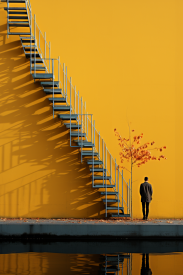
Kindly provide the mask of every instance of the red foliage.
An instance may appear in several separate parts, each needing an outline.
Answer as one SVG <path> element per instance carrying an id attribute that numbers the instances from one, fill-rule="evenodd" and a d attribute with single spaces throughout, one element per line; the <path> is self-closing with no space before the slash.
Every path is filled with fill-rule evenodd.
<path id="1" fill-rule="evenodd" d="M 119 152 L 121 163 L 125 162 L 124 161 L 124 160 L 131 161 L 132 166 L 135 165 L 139 167 L 144 164 L 151 160 L 158 160 L 165 159 L 167 158 L 163 155 L 158 156 L 160 157 L 152 156 L 151 151 L 152 150 L 156 150 L 162 152 L 164 148 L 166 150 L 166 146 L 161 147 L 157 148 L 158 147 L 153 148 L 150 146 L 153 146 L 155 142 L 154 141 L 145 143 L 141 145 L 141 141 L 143 137 L 143 133 L 139 135 L 135 135 L 130 141 L 130 139 L 122 138 L 119 133 L 116 129 L 114 129 L 115 135 L 117 138 L 119 142 L 120 150 L 120 154 Z M 126 167 L 120 166 L 120 168 L 124 168 Z M 134 130 L 131 131 L 134 132 Z"/>

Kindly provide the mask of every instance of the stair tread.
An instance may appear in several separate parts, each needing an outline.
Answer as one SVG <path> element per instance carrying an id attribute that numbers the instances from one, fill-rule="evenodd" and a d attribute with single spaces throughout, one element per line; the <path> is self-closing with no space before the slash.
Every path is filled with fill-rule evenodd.
<path id="1" fill-rule="evenodd" d="M 95 169 L 91 168 L 90 171 L 93 172 L 93 171 L 96 172 L 106 172 L 106 169 L 100 168 L 93 168 Z"/>
<path id="2" fill-rule="evenodd" d="M 87 163 L 90 164 L 95 164 L 95 165 L 99 164 L 103 164 L 103 162 L 101 161 L 96 161 L 98 160 L 92 161 L 93 160 L 88 160 Z"/>
<path id="3" fill-rule="evenodd" d="M 28 19 L 28 16 L 10 16 L 12 15 L 8 16 L 9 19 Z"/>
<path id="4" fill-rule="evenodd" d="M 114 199 L 107 199 L 107 203 L 113 203 L 120 202 L 120 200 Z M 104 204 L 106 201 L 106 199 L 103 199 Z"/>
<path id="5" fill-rule="evenodd" d="M 70 115 L 64 114 L 59 114 L 59 116 L 58 114 L 59 118 L 67 120 L 70 120 Z M 72 119 L 77 120 L 78 115 L 72 114 L 71 115 L 71 120 L 74 120 Z"/>
<path id="6" fill-rule="evenodd" d="M 107 188 L 105 187 L 110 188 L 112 188 L 116 186 L 114 185 L 104 185 L 106 184 L 102 185 L 95 184 L 94 187 L 97 188 Z"/>
<path id="7" fill-rule="evenodd" d="M 26 8 L 20 7 L 8 7 L 10 8 L 5 7 L 4 10 L 26 10 Z"/>
<path id="8" fill-rule="evenodd" d="M 49 94 L 53 94 L 53 89 L 48 89 L 44 88 L 44 92 Z M 54 89 L 54 94 L 61 94 L 62 90 L 63 89 Z"/>
<path id="9" fill-rule="evenodd" d="M 39 83 L 43 86 L 47 86 L 45 87 L 52 86 L 53 86 L 53 81 L 42 81 Z M 54 81 L 54 86 L 58 87 L 59 83 L 58 81 Z"/>
<path id="10" fill-rule="evenodd" d="M 37 74 L 32 74 L 33 78 L 38 79 L 48 79 L 53 78 L 53 74 L 46 73 L 40 74 L 42 73 L 35 73 Z"/>
<path id="11" fill-rule="evenodd" d="M 10 10 L 6 11 L 9 13 L 7 14 L 27 14 L 27 11 L 9 11 Z"/>
<path id="12" fill-rule="evenodd" d="M 92 153 L 92 151 L 82 151 L 81 154 L 85 156 L 90 156 L 95 155 L 93 156 L 98 156 L 98 153 L 96 152 Z"/>
<path id="13" fill-rule="evenodd" d="M 72 123 L 71 124 L 71 129 L 78 129 L 78 126 L 80 130 L 81 126 L 79 123 L 79 125 Z M 64 123 L 64 125 L 68 128 L 70 128 L 70 123 Z"/>
<path id="14" fill-rule="evenodd" d="M 118 207 L 116 206 L 107 206 L 107 210 L 118 210 Z M 123 210 L 123 207 L 119 207 L 119 210 Z"/>
<path id="15" fill-rule="evenodd" d="M 101 192 L 100 191 L 101 195 L 107 195 L 105 194 L 110 195 L 118 195 L 118 192 Z"/>
<path id="16" fill-rule="evenodd" d="M 60 98 L 54 98 L 56 97 L 52 98 L 48 98 L 49 101 L 53 101 L 53 99 L 56 103 L 56 101 L 61 102 L 66 102 L 66 99 L 64 97 Z"/>
<path id="17" fill-rule="evenodd" d="M 54 106 L 53 109 L 56 110 L 62 110 L 69 111 L 70 110 L 70 106 Z"/>
<path id="18" fill-rule="evenodd" d="M 85 137 L 86 135 L 86 133 L 79 132 L 79 134 L 76 132 L 71 132 L 70 135 L 74 137 L 78 137 L 76 136 L 82 137 L 80 136 Z"/>
<path id="19" fill-rule="evenodd" d="M 94 180 L 103 180 L 103 178 L 106 179 L 111 179 L 111 177 L 109 176 L 94 176 Z"/>
<path id="20" fill-rule="evenodd" d="M 19 33 L 15 32 L 11 33 L 13 32 L 8 32 L 8 35 L 30 35 L 30 33 L 18 32 Z"/>
<path id="21" fill-rule="evenodd" d="M 13 23 L 20 24 L 29 24 L 29 22 L 27 21 L 9 21 L 9 24 L 15 24 Z"/>

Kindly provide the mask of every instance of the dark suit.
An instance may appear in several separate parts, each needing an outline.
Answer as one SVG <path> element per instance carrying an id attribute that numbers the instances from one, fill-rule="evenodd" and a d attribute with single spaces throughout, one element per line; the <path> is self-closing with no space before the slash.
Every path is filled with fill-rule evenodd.
<path id="1" fill-rule="evenodd" d="M 152 199 L 152 196 L 153 192 L 151 184 L 146 181 L 140 185 L 140 192 L 142 205 L 142 209 L 144 218 L 148 218 L 149 210 L 149 204 Z M 146 207 L 146 212 L 145 210 Z"/>

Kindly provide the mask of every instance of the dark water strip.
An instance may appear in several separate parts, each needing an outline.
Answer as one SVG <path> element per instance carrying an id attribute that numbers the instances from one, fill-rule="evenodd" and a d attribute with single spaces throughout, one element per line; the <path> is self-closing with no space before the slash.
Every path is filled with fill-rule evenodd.
<path id="1" fill-rule="evenodd" d="M 27 241 L 23 242 L 11 242 L 7 241 L 0 242 L 0 254 L 19 253 L 35 252 L 40 253 L 44 252 L 53 253 L 78 254 L 96 254 L 117 253 L 166 253 L 179 252 L 183 252 L 183 241 L 134 241 L 128 240 L 124 241 L 94 242 L 77 241 L 67 242 L 69 241 L 61 242 L 42 242 L 38 240 L 35 242 L 31 242 Z"/>

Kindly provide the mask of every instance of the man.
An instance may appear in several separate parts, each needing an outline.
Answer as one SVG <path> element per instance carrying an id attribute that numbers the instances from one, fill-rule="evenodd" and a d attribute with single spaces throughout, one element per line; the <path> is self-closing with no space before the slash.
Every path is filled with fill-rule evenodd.
<path id="1" fill-rule="evenodd" d="M 143 220 L 148 219 L 149 209 L 149 203 L 151 202 L 152 198 L 152 196 L 153 192 L 152 187 L 150 183 L 148 183 L 148 177 L 146 177 L 144 178 L 145 182 L 140 185 L 140 192 L 142 205 L 143 219 Z"/>

